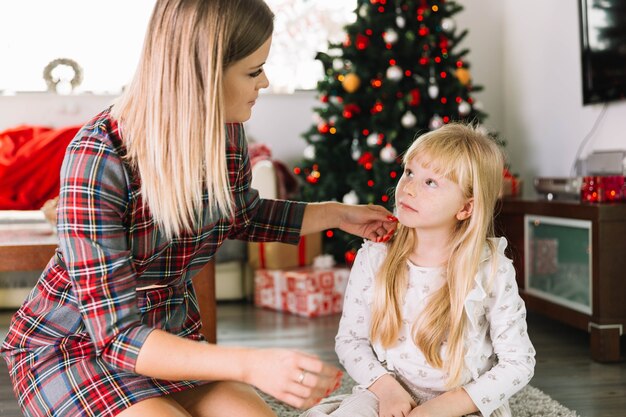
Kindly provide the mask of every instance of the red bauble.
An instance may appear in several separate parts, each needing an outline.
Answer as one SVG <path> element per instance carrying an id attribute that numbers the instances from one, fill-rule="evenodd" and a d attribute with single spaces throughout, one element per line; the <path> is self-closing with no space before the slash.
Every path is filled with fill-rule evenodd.
<path id="1" fill-rule="evenodd" d="M 369 45 L 370 41 L 369 37 L 366 36 L 361 34 L 357 34 L 355 43 L 358 50 L 362 50 L 366 49 Z"/>
<path id="2" fill-rule="evenodd" d="M 343 111 L 343 117 L 347 119 L 349 119 L 358 114 L 361 112 L 361 108 L 356 104 L 352 103 L 345 105 Z"/>
<path id="3" fill-rule="evenodd" d="M 414 89 L 410 91 L 410 94 L 411 98 L 409 104 L 412 106 L 418 106 L 421 102 L 421 94 L 419 90 L 420 89 Z"/>
<path id="4" fill-rule="evenodd" d="M 374 157 L 372 153 L 370 152 L 364 152 L 358 160 L 358 164 L 365 166 L 368 164 L 370 164 L 374 161 Z"/>

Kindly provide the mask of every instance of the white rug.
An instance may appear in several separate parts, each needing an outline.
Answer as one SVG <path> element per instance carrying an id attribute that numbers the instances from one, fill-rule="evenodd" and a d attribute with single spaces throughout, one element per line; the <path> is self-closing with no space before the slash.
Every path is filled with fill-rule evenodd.
<path id="1" fill-rule="evenodd" d="M 513 417 L 580 417 L 577 413 L 563 406 L 540 390 L 531 386 L 527 386 L 511 398 L 510 403 Z M 301 411 L 285 405 L 262 394 L 265 399 L 271 406 L 279 417 L 298 417 Z M 342 387 L 333 394 L 342 394 L 349 393 L 354 383 L 346 376 L 344 376 Z"/>

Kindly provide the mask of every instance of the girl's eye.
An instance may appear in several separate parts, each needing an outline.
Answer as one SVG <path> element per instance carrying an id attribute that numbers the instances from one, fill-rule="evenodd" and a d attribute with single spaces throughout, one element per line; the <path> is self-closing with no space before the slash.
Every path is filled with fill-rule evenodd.
<path id="1" fill-rule="evenodd" d="M 405 176 L 409 178 L 412 178 L 413 176 L 413 172 L 409 169 L 405 169 L 404 173 L 404 177 Z"/>
<path id="2" fill-rule="evenodd" d="M 426 178 L 425 183 L 428 187 L 435 188 L 437 187 L 437 182 L 435 180 L 431 179 L 427 179 Z"/>
<path id="3" fill-rule="evenodd" d="M 249 77 L 255 78 L 259 76 L 260 76 L 263 71 L 263 69 L 260 69 L 248 75 L 251 76 Z"/>

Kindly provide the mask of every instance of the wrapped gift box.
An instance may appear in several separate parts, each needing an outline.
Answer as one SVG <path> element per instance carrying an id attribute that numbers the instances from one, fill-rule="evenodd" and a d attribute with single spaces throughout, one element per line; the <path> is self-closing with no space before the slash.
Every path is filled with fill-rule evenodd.
<path id="1" fill-rule="evenodd" d="M 257 306 L 295 314 L 306 317 L 314 317 L 342 312 L 344 295 L 349 275 L 349 268 L 336 267 L 328 269 L 300 268 L 281 270 L 274 270 L 260 269 L 255 272 L 255 290 L 254 299 Z"/>
<path id="2" fill-rule="evenodd" d="M 292 245 L 279 242 L 251 242 L 248 246 L 248 261 L 254 269 L 285 269 L 297 267 L 302 267 L 311 265 L 315 257 L 321 254 L 322 250 L 322 238 L 321 233 L 313 233 L 301 237 L 300 241 L 298 245 Z"/>

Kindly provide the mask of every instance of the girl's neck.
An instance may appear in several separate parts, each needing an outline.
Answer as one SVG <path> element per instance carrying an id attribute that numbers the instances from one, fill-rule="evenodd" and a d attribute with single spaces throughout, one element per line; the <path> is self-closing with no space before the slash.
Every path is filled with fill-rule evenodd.
<path id="1" fill-rule="evenodd" d="M 446 264 L 450 255 L 450 248 L 449 243 L 450 237 L 450 233 L 430 233 L 417 231 L 417 238 L 415 246 L 409 258 L 410 261 L 416 265 L 424 267 L 438 267 Z"/>

